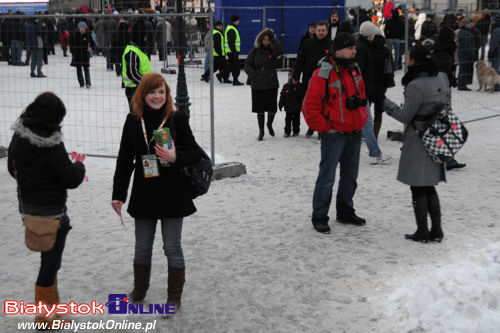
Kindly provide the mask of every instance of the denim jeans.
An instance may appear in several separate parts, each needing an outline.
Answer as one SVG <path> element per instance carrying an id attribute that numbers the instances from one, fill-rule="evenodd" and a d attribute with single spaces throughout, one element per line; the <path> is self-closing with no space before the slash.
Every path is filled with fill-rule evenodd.
<path id="1" fill-rule="evenodd" d="M 362 134 L 365 139 L 366 144 L 369 152 L 369 156 L 372 157 L 377 157 L 382 155 L 382 153 L 380 149 L 376 138 L 373 129 L 373 119 L 371 115 L 370 109 L 370 105 L 368 102 L 367 107 L 368 118 L 366 123 L 362 130 Z"/>
<path id="2" fill-rule="evenodd" d="M 42 61 L 43 54 L 43 50 L 40 48 L 35 48 L 31 49 L 31 73 L 35 74 L 34 73 L 35 67 L 37 68 L 37 75 L 39 76 L 43 74 L 41 69 L 43 64 Z"/>
<path id="3" fill-rule="evenodd" d="M 386 39 L 387 45 L 392 54 L 392 49 L 394 45 L 395 52 L 394 56 L 393 69 L 395 70 L 399 70 L 400 68 L 400 40 L 398 39 Z"/>
<path id="4" fill-rule="evenodd" d="M 66 208 L 64 208 L 65 212 L 61 220 L 61 226 L 57 233 L 55 245 L 51 250 L 45 252 L 41 252 L 41 262 L 37 279 L 36 284 L 42 287 L 49 287 L 53 285 L 59 269 L 60 269 L 62 261 L 62 257 L 65 246 L 67 235 L 71 228 L 70 224 L 70 220 L 66 212 Z M 34 206 L 24 204 L 24 213 L 37 216 L 60 216 L 62 208 L 55 206 L 46 207 L 42 206 Z"/>
<path id="5" fill-rule="evenodd" d="M 337 217 L 348 216 L 354 213 L 353 197 L 357 187 L 357 181 L 359 166 L 361 139 L 361 132 L 354 132 L 350 134 L 332 133 L 325 132 L 321 134 L 321 159 L 318 176 L 316 181 L 313 198 L 313 209 L 312 218 L 313 222 L 325 222 L 329 220 L 328 213 L 332 197 L 332 191 L 335 179 L 337 165 L 340 163 L 340 175 L 336 203 Z"/>
<path id="6" fill-rule="evenodd" d="M 167 218 L 165 219 L 161 219 L 161 226 L 163 242 L 163 249 L 168 261 L 168 266 L 176 268 L 184 268 L 185 266 L 183 253 L 181 245 L 181 238 L 183 218 Z M 157 220 L 153 219 L 135 219 L 135 252 L 134 263 L 137 264 L 149 266 L 151 265 L 152 252 L 156 229 L 157 224 Z"/>
<path id="7" fill-rule="evenodd" d="M 481 40 L 480 38 L 481 43 L 480 47 L 481 53 L 480 60 L 484 61 L 486 52 L 485 53 L 486 47 L 486 46 L 488 39 L 488 35 L 481 35 Z"/>
<path id="8" fill-rule="evenodd" d="M 204 72 L 205 72 L 209 71 L 210 67 L 210 52 L 208 51 L 207 50 L 206 55 L 204 62 Z M 215 70 L 214 71 L 215 73 Z"/>
<path id="9" fill-rule="evenodd" d="M 113 63 L 111 61 L 111 55 L 110 53 L 111 49 L 110 45 L 109 45 L 104 48 L 105 52 L 106 60 L 106 68 L 112 70 L 113 68 Z"/>
<path id="10" fill-rule="evenodd" d="M 13 65 L 19 65 L 23 62 L 21 62 L 22 54 L 22 45 L 21 41 L 17 40 L 12 40 L 11 43 L 11 56 Z"/>

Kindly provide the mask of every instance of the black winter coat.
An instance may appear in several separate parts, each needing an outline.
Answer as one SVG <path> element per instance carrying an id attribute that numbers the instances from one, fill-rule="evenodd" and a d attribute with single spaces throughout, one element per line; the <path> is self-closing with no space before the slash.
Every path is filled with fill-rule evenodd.
<path id="1" fill-rule="evenodd" d="M 387 21 L 387 23 L 385 26 L 384 31 L 387 39 L 396 39 L 403 40 L 404 38 L 404 22 L 400 20 L 399 14 L 396 18 L 393 13 L 393 17 Z"/>
<path id="2" fill-rule="evenodd" d="M 280 111 L 283 107 L 287 113 L 300 113 L 301 109 L 302 100 L 305 94 L 304 84 L 299 83 L 295 84 L 291 83 L 286 83 L 283 87 L 280 94 L 279 104 L 278 104 Z"/>
<path id="3" fill-rule="evenodd" d="M 78 65 L 82 65 L 89 66 L 90 54 L 88 50 L 89 47 L 94 48 L 95 44 L 91 35 L 88 31 L 82 35 L 79 31 L 75 31 L 70 35 L 70 39 L 69 43 L 72 56 L 71 66 L 75 67 Z"/>
<path id="4" fill-rule="evenodd" d="M 360 35 L 356 43 L 356 51 L 355 62 L 359 65 L 363 78 L 365 85 L 366 95 L 369 100 L 374 100 L 375 96 L 374 95 L 373 60 L 369 48 L 371 43 L 366 38 Z"/>
<path id="5" fill-rule="evenodd" d="M 324 57 L 329 55 L 330 49 L 330 45 L 331 41 L 328 37 L 324 37 L 322 40 L 318 40 L 316 36 L 313 37 L 304 41 L 301 51 L 298 55 L 297 61 L 294 68 L 293 77 L 295 80 L 299 81 L 302 73 L 302 83 L 307 85 L 314 71 L 318 68 L 318 64 L 320 60 Z"/>
<path id="6" fill-rule="evenodd" d="M 421 31 L 421 40 L 422 40 L 426 38 L 434 38 L 438 31 L 437 32 L 437 27 L 434 22 L 427 22 L 427 21 L 423 23 Z"/>
<path id="7" fill-rule="evenodd" d="M 456 87 L 457 83 L 454 73 L 454 56 L 456 48 L 456 43 L 453 41 L 442 41 L 438 39 L 435 43 L 432 56 L 434 61 L 439 66 L 439 71 L 445 73 L 448 77 L 450 87 Z"/>
<path id="8" fill-rule="evenodd" d="M 274 40 L 269 47 L 265 48 L 259 44 L 250 51 L 245 62 L 245 70 L 251 82 L 251 88 L 254 90 L 258 90 L 279 89 L 279 83 L 276 69 L 280 64 L 278 59 L 281 55 L 283 50 L 278 41 Z"/>
<path id="9" fill-rule="evenodd" d="M 475 54 L 476 52 L 474 40 L 474 36 L 468 29 L 460 28 L 458 34 L 458 59 L 459 63 L 473 63 L 475 59 Z"/>
<path id="10" fill-rule="evenodd" d="M 130 40 L 130 35 L 128 31 L 128 26 L 126 22 L 121 22 L 119 26 L 117 31 L 114 32 L 112 37 L 110 54 L 112 62 L 122 64 L 122 56 L 125 49 Z"/>
<path id="11" fill-rule="evenodd" d="M 170 167 L 162 167 L 158 161 L 161 176 L 145 179 L 143 170 L 141 156 L 147 154 L 154 154 L 154 140 L 149 146 L 149 153 L 144 139 L 141 122 L 135 115 L 129 114 L 124 125 L 114 178 L 112 200 L 126 201 L 131 174 L 134 172 L 134 178 L 127 212 L 133 217 L 139 219 L 149 219 L 176 218 L 188 216 L 197 211 L 188 191 L 186 180 L 180 169 L 195 164 L 202 158 L 189 125 L 188 118 L 185 114 L 178 113 L 167 121 L 165 127 L 172 121 L 175 121 L 176 138 L 174 137 L 177 159 Z M 152 138 L 153 132 L 161 124 L 163 117 L 158 111 L 146 108 L 143 114 L 148 140 Z"/>
<path id="12" fill-rule="evenodd" d="M 377 34 L 374 39 L 369 45 L 369 50 L 373 60 L 372 67 L 373 80 L 374 82 L 373 87 L 373 91 L 372 102 L 375 102 L 374 98 L 383 96 L 387 90 L 387 83 L 385 82 L 384 71 L 385 59 L 390 56 L 390 52 L 385 45 L 385 38 Z"/>
<path id="13" fill-rule="evenodd" d="M 57 132 L 46 138 L 37 135 L 18 121 L 14 126 L 14 134 L 11 141 L 8 152 L 8 169 L 10 174 L 14 177 L 14 161 L 18 174 L 19 186 L 20 186 L 23 204 L 38 206 L 59 206 L 63 208 L 66 202 L 67 189 L 73 189 L 77 187 L 82 183 L 85 173 L 85 168 L 83 164 L 79 162 L 73 163 L 70 159 L 63 143 L 61 133 Z"/>

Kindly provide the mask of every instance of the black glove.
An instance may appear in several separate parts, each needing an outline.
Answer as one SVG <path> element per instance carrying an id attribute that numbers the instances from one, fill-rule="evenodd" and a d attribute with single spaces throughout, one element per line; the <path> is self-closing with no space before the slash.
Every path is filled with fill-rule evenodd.
<path id="1" fill-rule="evenodd" d="M 383 104 L 383 110 L 389 115 L 390 115 L 394 112 L 400 109 L 400 107 L 395 103 L 389 99 L 387 98 L 385 98 Z"/>

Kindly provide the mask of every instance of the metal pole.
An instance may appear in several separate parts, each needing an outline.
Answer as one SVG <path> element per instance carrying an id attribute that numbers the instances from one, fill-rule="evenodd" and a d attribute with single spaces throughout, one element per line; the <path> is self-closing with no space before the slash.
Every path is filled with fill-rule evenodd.
<path id="1" fill-rule="evenodd" d="M 177 12 L 179 16 L 177 18 L 177 34 L 178 50 L 177 54 L 178 62 L 178 73 L 176 95 L 176 102 L 179 112 L 184 113 L 190 116 L 189 106 L 190 106 L 185 73 L 184 66 L 184 61 L 186 49 L 186 44 L 185 31 L 184 20 L 182 15 L 183 11 L 182 0 L 177 0 L 176 4 L 177 8 Z"/>
<path id="2" fill-rule="evenodd" d="M 262 29 L 264 30 L 266 27 L 266 6 L 264 6 L 263 9 L 263 18 L 262 27 L 263 25 Z"/>
<path id="3" fill-rule="evenodd" d="M 212 164 L 215 165 L 215 137 L 214 114 L 214 74 L 213 43 L 213 34 L 214 28 L 213 15 L 213 11 L 209 9 L 209 30 L 207 33 L 211 34 L 209 41 L 209 48 L 208 52 L 210 52 L 209 62 L 210 62 L 210 112 L 210 124 L 211 148 L 210 148 Z"/>
<path id="4" fill-rule="evenodd" d="M 409 49 L 409 12 L 406 8 L 405 13 L 405 44 L 404 63 L 404 73 L 408 72 L 407 71 L 408 64 L 407 63 L 407 57 Z M 399 61 L 399 59 L 396 60 Z"/>

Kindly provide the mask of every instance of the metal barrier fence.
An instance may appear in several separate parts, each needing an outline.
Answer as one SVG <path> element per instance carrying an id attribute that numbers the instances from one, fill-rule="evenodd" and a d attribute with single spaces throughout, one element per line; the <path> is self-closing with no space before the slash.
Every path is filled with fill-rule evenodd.
<path id="1" fill-rule="evenodd" d="M 183 17 L 185 26 L 184 33 L 187 40 L 187 52 L 185 64 L 185 73 L 190 106 L 190 124 L 197 141 L 215 156 L 213 125 L 213 91 L 207 83 L 200 81 L 206 54 L 201 36 L 207 31 L 200 28 L 210 20 L 210 14 L 201 14 L 79 15 L 23 15 L 1 16 L 1 36 L 9 35 L 14 42 L 3 39 L 0 51 L 0 100 L 0 146 L 8 147 L 12 134 L 10 127 L 26 107 L 43 91 L 52 91 L 61 98 L 65 104 L 67 111 L 63 124 L 64 143 L 69 151 L 77 151 L 96 156 L 117 156 L 123 125 L 129 110 L 128 102 L 122 84 L 121 70 L 122 54 L 126 41 L 131 35 L 131 27 L 140 20 L 147 21 L 139 33 L 147 37 L 144 49 L 150 56 L 152 71 L 163 74 L 171 90 L 171 94 L 175 102 L 177 86 L 178 58 L 179 45 L 176 39 L 177 17 Z M 75 67 L 71 67 L 73 52 L 79 53 L 81 46 L 70 47 L 78 33 L 78 22 L 85 22 L 91 34 L 93 45 L 90 60 L 90 88 L 80 87 Z M 43 64 L 41 72 L 47 77 L 39 78 L 36 68 L 30 68 L 34 58 L 26 38 L 26 27 L 35 20 L 39 20 L 40 36 L 44 44 L 41 53 Z M 15 50 L 12 55 L 10 45 L 18 46 L 19 57 Z M 30 72 L 36 75 L 32 78 Z"/>
<path id="2" fill-rule="evenodd" d="M 437 38 L 438 31 L 443 27 L 449 27 L 455 34 L 455 40 L 457 44 L 457 50 L 454 56 L 454 74 L 457 80 L 458 87 L 452 89 L 452 107 L 462 121 L 468 122 L 500 116 L 500 105 L 498 97 L 487 92 L 482 92 L 479 98 L 477 94 L 472 92 L 479 88 L 476 66 L 479 60 L 483 60 L 487 66 L 491 66 L 491 62 L 487 55 L 490 48 L 490 28 L 489 24 L 485 31 L 481 26 L 483 22 L 479 20 L 486 11 L 477 11 L 458 9 L 451 11 L 427 11 L 419 10 L 412 12 L 407 11 L 404 16 L 405 30 L 405 37 L 401 47 L 402 53 L 400 62 L 404 62 L 404 69 L 407 70 L 406 57 L 409 47 L 416 44 L 421 44 L 433 49 L 441 43 Z M 455 21 L 457 15 L 463 15 L 464 19 L 473 20 L 468 26 L 467 32 L 458 31 L 462 24 Z M 427 16 L 431 16 L 431 22 L 425 23 Z M 481 36 L 481 30 L 487 32 Z M 464 57 L 471 60 L 464 61 Z M 491 18 L 495 14 L 491 12 Z M 472 89 L 470 91 L 464 89 Z"/>

